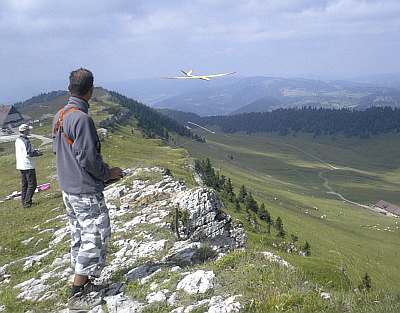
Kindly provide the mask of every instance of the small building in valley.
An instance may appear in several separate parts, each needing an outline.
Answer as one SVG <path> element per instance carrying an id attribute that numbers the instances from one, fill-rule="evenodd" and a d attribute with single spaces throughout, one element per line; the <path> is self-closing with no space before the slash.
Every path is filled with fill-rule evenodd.
<path id="1" fill-rule="evenodd" d="M 383 200 L 380 200 L 379 202 L 375 204 L 375 207 L 384 210 L 390 214 L 395 216 L 400 217 L 400 207 L 399 207 L 396 205 L 390 203 Z"/>
<path id="2" fill-rule="evenodd" d="M 19 125 L 24 122 L 24 118 L 22 114 L 13 106 L 9 105 L 0 105 L 0 128 L 6 128 L 15 127 Z"/>

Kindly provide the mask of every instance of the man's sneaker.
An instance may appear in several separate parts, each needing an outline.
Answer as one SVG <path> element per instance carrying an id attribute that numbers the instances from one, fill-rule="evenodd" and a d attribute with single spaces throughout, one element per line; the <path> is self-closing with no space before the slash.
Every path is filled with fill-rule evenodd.
<path id="1" fill-rule="evenodd" d="M 96 307 L 97 306 L 102 305 L 106 303 L 97 293 L 91 293 L 87 294 L 83 292 L 78 292 L 80 293 L 77 293 L 68 300 L 68 306 L 69 312 L 83 312 L 88 311 Z"/>
<path id="2" fill-rule="evenodd" d="M 83 289 L 83 293 L 88 294 L 94 292 L 100 292 L 108 288 L 109 286 L 109 284 L 94 284 L 90 278 L 84 286 Z"/>

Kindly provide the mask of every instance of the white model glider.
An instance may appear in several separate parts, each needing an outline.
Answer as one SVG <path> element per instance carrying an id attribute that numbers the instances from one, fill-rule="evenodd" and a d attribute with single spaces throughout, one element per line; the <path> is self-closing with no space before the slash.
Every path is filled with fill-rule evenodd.
<path id="1" fill-rule="evenodd" d="M 167 79 L 199 79 L 208 81 L 212 78 L 235 74 L 236 72 L 223 73 L 219 74 L 203 75 L 192 75 L 193 71 L 194 70 L 184 71 L 183 70 L 181 72 L 184 74 L 186 75 L 184 76 L 170 77 L 164 77 Z"/>

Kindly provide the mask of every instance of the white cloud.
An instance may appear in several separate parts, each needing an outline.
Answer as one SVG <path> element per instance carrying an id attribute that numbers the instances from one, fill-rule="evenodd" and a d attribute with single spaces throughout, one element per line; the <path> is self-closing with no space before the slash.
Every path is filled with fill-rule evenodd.
<path id="1" fill-rule="evenodd" d="M 2 0 L 0 4 L 0 33 L 1 51 L 0 68 L 5 69 L 10 68 L 26 77 L 57 75 L 79 64 L 87 64 L 96 68 L 106 76 L 118 69 L 120 73 L 127 67 L 127 77 L 130 71 L 138 76 L 178 67 L 183 63 L 200 62 L 205 66 L 230 66 L 239 64 L 248 72 L 260 70 L 260 56 L 269 58 L 272 64 L 266 69 L 278 72 L 283 62 L 288 72 L 296 73 L 310 68 L 314 71 L 323 70 L 328 55 L 334 68 L 350 70 L 351 61 L 364 49 L 367 56 L 371 57 L 384 47 L 394 55 L 382 55 L 379 61 L 383 71 L 390 70 L 389 64 L 397 62 L 394 58 L 395 53 L 399 54 L 400 20 L 400 0 L 251 0 L 243 1 L 221 0 L 168 0 L 137 1 L 123 0 Z M 364 63 L 365 72 L 372 68 L 370 64 Z"/>

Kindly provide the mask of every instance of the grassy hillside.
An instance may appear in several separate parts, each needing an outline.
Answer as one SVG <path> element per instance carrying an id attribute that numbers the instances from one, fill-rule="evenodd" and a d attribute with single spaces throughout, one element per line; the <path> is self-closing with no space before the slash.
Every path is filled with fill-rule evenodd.
<path id="1" fill-rule="evenodd" d="M 400 273 L 398 269 L 399 246 L 398 242 L 399 232 L 394 220 L 339 201 L 333 196 L 328 194 L 320 175 L 328 178 L 331 188 L 338 190 L 342 186 L 344 197 L 364 203 L 374 202 L 373 190 L 395 203 L 400 202 L 396 197 L 398 157 L 400 147 L 396 148 L 396 136 L 383 137 L 388 145 L 379 144 L 379 138 L 370 141 L 321 139 L 317 142 L 308 137 L 253 136 L 216 134 L 207 136 L 207 144 L 175 136 L 174 141 L 180 141 L 188 149 L 168 147 L 162 140 L 146 138 L 137 126 L 137 120 L 131 119 L 123 125 L 115 125 L 103 143 L 103 156 L 110 165 L 124 167 L 147 166 L 160 166 L 169 168 L 175 177 L 185 180 L 190 186 L 194 183 L 189 165 L 192 161 L 188 151 L 195 157 L 210 157 L 215 165 L 225 174 L 232 178 L 237 191 L 239 185 L 244 184 L 253 191 L 256 199 L 264 202 L 274 218 L 281 216 L 288 232 L 297 234 L 302 242 L 306 240 L 311 243 L 312 256 L 304 257 L 278 252 L 298 268 L 294 272 L 266 262 L 259 251 L 274 250 L 271 236 L 265 233 L 265 223 L 260 221 L 261 231 L 257 231 L 246 219 L 245 212 L 236 212 L 231 206 L 226 207 L 230 214 L 244 223 L 249 237 L 249 246 L 247 250 L 234 252 L 210 264 L 218 276 L 225 293 L 243 294 L 244 312 L 398 312 L 400 302 L 392 293 L 399 289 Z M 38 183 L 52 182 L 51 191 L 35 195 L 37 205 L 28 210 L 24 209 L 14 200 L 0 203 L 0 266 L 15 260 L 34 254 L 47 247 L 53 234 L 44 232 L 38 240 L 34 227 L 39 224 L 46 228 L 59 226 L 60 222 L 52 220 L 62 212 L 62 200 L 54 177 L 55 167 L 54 157 L 49 146 L 44 146 L 45 154 L 38 161 Z M 45 260 L 26 271 L 21 271 L 20 263 L 11 266 L 12 279 L 8 285 L 0 285 L 0 303 L 7 307 L 6 312 L 46 312 L 51 308 L 53 299 L 39 303 L 23 302 L 17 299 L 18 291 L 4 286 L 13 286 L 32 277 L 49 261 Z M 0 198 L 19 188 L 19 174 L 16 170 L 12 143 L 0 144 L 1 188 Z M 120 106 L 105 98 L 97 97 L 91 104 L 91 112 L 97 124 L 112 114 L 106 108 L 113 106 L 113 112 Z M 350 290 L 358 285 L 366 271 L 371 275 L 373 284 L 373 292 L 356 294 Z M 68 252 L 68 246 L 66 242 L 52 252 L 52 257 Z M 34 131 L 49 136 L 51 132 L 49 122 Z M 331 301 L 320 299 L 321 290 L 331 292 L 333 297 Z M 149 312 L 170 313 L 168 306 L 163 305 Z M 21 242 L 35 235 L 37 239 L 31 244 L 25 245 Z M 66 287 L 60 290 L 59 297 L 64 301 L 67 293 Z M 371 229 L 379 223 L 379 230 L 389 226 L 393 232 Z M 333 170 L 328 163 L 346 170 Z M 380 156 L 382 149 L 386 149 L 385 157 Z M 372 186 L 367 178 L 377 182 Z M 37 146 L 41 143 L 34 140 L 33 144 Z"/>
<path id="2" fill-rule="evenodd" d="M 36 194 L 34 198 L 35 205 L 29 210 L 22 208 L 19 201 L 13 200 L 0 203 L 0 234 L 1 238 L 0 251 L 0 266 L 15 260 L 37 253 L 47 247 L 52 237 L 52 233 L 43 233 L 38 240 L 26 246 L 21 242 L 33 236 L 38 236 L 34 227 L 39 224 L 46 228 L 62 226 L 62 222 L 51 221 L 63 211 L 63 205 L 58 185 L 54 178 L 55 170 L 54 157 L 49 146 L 43 147 L 45 153 L 38 161 L 37 175 L 39 183 L 52 182 L 51 191 Z M 139 130 L 131 132 L 132 127 L 136 125 L 134 121 L 125 125 L 116 127 L 111 135 L 103 143 L 103 156 L 110 165 L 123 167 L 148 166 L 160 166 L 169 168 L 175 177 L 186 180 L 190 184 L 194 183 L 188 167 L 189 161 L 187 152 L 183 149 L 173 149 L 165 145 L 160 139 L 145 139 Z M 13 146 L 9 144 L 0 144 L 3 149 L 0 155 L 0 165 L 3 170 L 0 175 L 1 187 L 0 198 L 20 188 L 19 174 L 15 169 L 15 162 L 13 152 Z M 38 303 L 29 302 L 23 302 L 17 299 L 18 291 L 0 284 L 0 304 L 5 305 L 9 313 L 25 312 L 32 308 L 36 312 L 48 312 L 52 307 L 52 301 L 46 301 Z M 45 260 L 26 271 L 21 271 L 21 266 L 18 262 L 10 268 L 12 277 L 10 284 L 12 286 L 36 276 L 37 271 L 49 262 Z M 68 244 L 63 244 L 52 252 L 50 260 L 69 251 Z M 60 290 L 60 297 L 65 297 L 67 290 L 67 285 L 64 289 Z M 33 141 L 34 146 L 38 146 L 41 142 Z"/>
<path id="3" fill-rule="evenodd" d="M 217 168 L 232 179 L 236 189 L 242 184 L 252 190 L 256 199 L 265 203 L 268 210 L 275 216 L 281 216 L 288 229 L 302 239 L 310 242 L 313 256 L 306 258 L 287 255 L 285 257 L 304 268 L 308 274 L 317 281 L 341 289 L 340 278 L 343 271 L 348 272 L 352 286 L 356 287 L 365 271 L 369 273 L 376 287 L 394 291 L 400 289 L 400 272 L 398 265 L 400 250 L 398 220 L 346 203 L 331 194 L 326 194 L 328 190 L 321 175 L 327 178 L 329 186 L 349 200 L 367 204 L 374 203 L 382 199 L 400 204 L 399 188 L 400 146 L 396 135 L 377 137 L 369 140 L 320 138 L 316 140 L 306 136 L 293 137 L 289 136 L 261 135 L 256 136 L 216 134 L 206 133 L 207 145 L 188 141 L 183 144 L 195 157 L 210 157 Z M 251 244 L 258 249 L 263 245 L 264 234 L 252 231 Z"/>
<path id="4" fill-rule="evenodd" d="M 44 115 L 51 115 L 55 113 L 60 109 L 68 102 L 69 92 L 65 91 L 59 91 L 34 97 L 23 102 L 16 104 L 21 113 L 25 114 L 35 119 L 40 119 Z M 97 86 L 94 90 L 93 98 L 91 102 L 94 110 L 99 111 L 104 109 L 101 104 L 107 97 L 107 91 Z M 93 111 L 92 114 L 96 114 Z"/>

